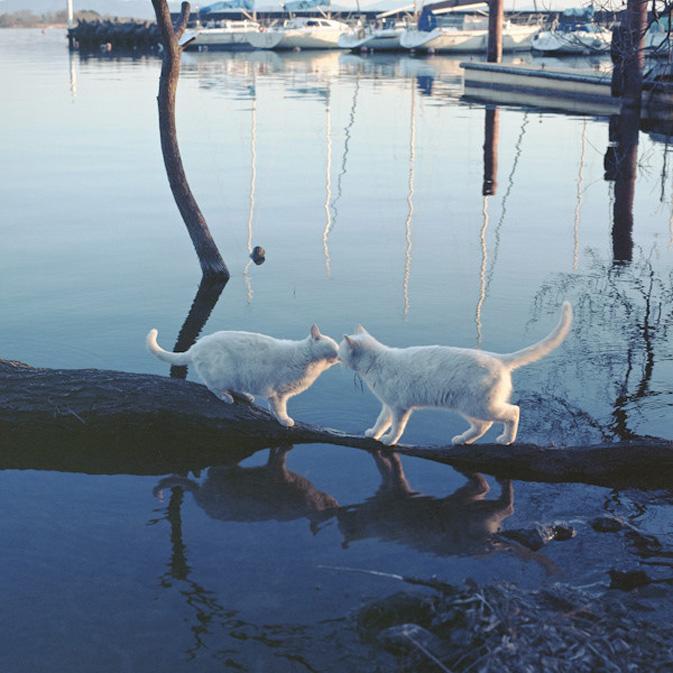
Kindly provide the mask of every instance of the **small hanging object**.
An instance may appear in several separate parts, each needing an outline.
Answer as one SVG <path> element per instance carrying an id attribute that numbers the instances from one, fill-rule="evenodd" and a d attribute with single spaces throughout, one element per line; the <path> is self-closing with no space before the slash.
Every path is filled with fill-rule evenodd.
<path id="1" fill-rule="evenodd" d="M 266 259 L 266 253 L 265 249 L 261 246 L 255 246 L 249 256 L 256 265 L 260 265 L 264 263 Z"/>

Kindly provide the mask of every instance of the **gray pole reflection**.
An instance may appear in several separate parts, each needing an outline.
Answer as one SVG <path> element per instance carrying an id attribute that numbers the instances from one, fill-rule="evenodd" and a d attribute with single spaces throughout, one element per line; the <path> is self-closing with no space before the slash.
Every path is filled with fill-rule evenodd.
<path id="1" fill-rule="evenodd" d="M 412 228 L 414 211 L 415 169 L 416 147 L 416 99 L 415 80 L 412 79 L 411 84 L 410 140 L 409 141 L 409 165 L 408 182 L 407 205 L 407 215 L 405 221 L 405 237 L 404 260 L 403 283 L 403 316 L 406 321 L 410 308 L 409 287 L 412 258 Z"/>
<path id="2" fill-rule="evenodd" d="M 332 146 L 331 111 L 330 90 L 328 85 L 326 103 L 326 122 L 325 126 L 326 140 L 326 157 L 325 180 L 325 200 L 324 204 L 325 220 L 323 231 L 323 251 L 325 262 L 325 270 L 327 278 L 331 278 L 331 259 L 329 249 L 329 236 L 332 226 L 332 211 L 331 207 L 332 195 Z"/>
<path id="3" fill-rule="evenodd" d="M 247 225 L 247 247 L 248 255 L 252 254 L 253 244 L 253 229 L 255 209 L 256 185 L 256 146 L 257 142 L 256 99 L 256 80 L 254 70 L 253 71 L 252 95 L 251 108 L 251 130 L 250 141 L 251 163 L 250 183 L 249 192 L 249 205 Z M 246 289 L 246 296 L 248 304 L 252 303 L 254 295 L 250 273 L 250 269 L 253 262 L 250 258 L 244 268 L 243 272 Z"/>
<path id="4" fill-rule="evenodd" d="M 483 157 L 484 170 L 482 186 L 482 223 L 479 236 L 481 255 L 479 278 L 479 293 L 475 313 L 475 321 L 477 346 L 481 347 L 482 335 L 482 325 L 481 314 L 486 297 L 488 256 L 487 237 L 489 223 L 488 204 L 488 197 L 496 194 L 497 188 L 498 145 L 499 135 L 499 110 L 495 107 L 487 107 L 485 111 Z"/>

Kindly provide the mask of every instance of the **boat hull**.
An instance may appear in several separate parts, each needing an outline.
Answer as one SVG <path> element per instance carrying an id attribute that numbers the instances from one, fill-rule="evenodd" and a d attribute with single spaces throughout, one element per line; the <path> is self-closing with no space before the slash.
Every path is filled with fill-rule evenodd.
<path id="1" fill-rule="evenodd" d="M 604 30 L 593 32 L 587 32 L 577 31 L 563 32 L 547 31 L 539 33 L 533 37 L 531 46 L 534 51 L 547 54 L 580 54 L 603 53 L 610 50 L 612 35 L 611 31 Z"/>
<path id="2" fill-rule="evenodd" d="M 256 49 L 274 49 L 278 50 L 309 49 L 332 49 L 339 48 L 339 37 L 343 34 L 336 30 L 323 30 L 319 31 L 301 30 L 288 30 L 284 31 L 272 31 L 249 34 L 248 40 L 251 46 Z"/>
<path id="3" fill-rule="evenodd" d="M 488 31 L 484 29 L 471 29 L 438 28 L 429 32 L 414 30 L 405 30 L 400 39 L 401 46 L 406 49 L 420 51 L 429 51 L 443 53 L 472 53 L 485 51 L 488 43 Z M 539 31 L 539 26 L 512 25 L 503 29 L 503 51 L 523 51 L 530 50 L 533 36 Z"/>
<path id="4" fill-rule="evenodd" d="M 339 40 L 339 47 L 344 49 L 357 50 L 388 51 L 396 51 L 401 49 L 400 38 L 403 31 L 399 29 L 391 29 L 389 30 L 379 30 L 368 33 L 363 36 L 358 36 L 352 33 L 342 35 Z"/>
<path id="5" fill-rule="evenodd" d="M 217 50 L 251 50 L 252 48 L 248 39 L 250 35 L 258 31 L 260 28 L 252 26 L 237 28 L 209 28 L 185 32 L 181 42 L 185 43 L 185 49 L 194 51 Z"/>

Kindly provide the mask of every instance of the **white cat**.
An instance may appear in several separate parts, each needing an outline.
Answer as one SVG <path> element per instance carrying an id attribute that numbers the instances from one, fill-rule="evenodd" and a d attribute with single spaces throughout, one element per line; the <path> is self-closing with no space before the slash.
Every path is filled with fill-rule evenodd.
<path id="1" fill-rule="evenodd" d="M 330 337 L 321 334 L 317 325 L 313 323 L 308 338 L 299 341 L 281 340 L 262 334 L 237 331 L 222 331 L 203 337 L 184 353 L 167 352 L 158 345 L 156 328 L 150 331 L 146 340 L 148 348 L 156 357 L 173 365 L 192 365 L 210 391 L 226 403 L 233 403 L 233 393 L 253 402 L 256 395 L 267 399 L 279 423 L 287 427 L 292 427 L 295 421 L 287 415 L 287 401 L 310 387 L 323 371 L 337 363 L 338 344 Z"/>
<path id="2" fill-rule="evenodd" d="M 425 407 L 443 408 L 458 411 L 471 425 L 463 434 L 453 437 L 452 444 L 470 444 L 482 437 L 495 422 L 503 422 L 504 431 L 496 440 L 503 444 L 510 444 L 516 440 L 520 411 L 519 407 L 509 402 L 512 390 L 511 371 L 541 359 L 560 345 L 569 332 L 572 321 L 572 306 L 564 302 L 560 323 L 545 339 L 529 347 L 510 354 L 496 354 L 474 349 L 438 346 L 391 348 L 379 342 L 361 326 L 357 326 L 355 335 L 345 336 L 339 347 L 339 357 L 344 364 L 357 372 L 382 404 L 382 409 L 374 426 L 365 432 L 365 436 L 372 437 L 387 445 L 395 445 L 401 438 L 411 414 L 415 409 Z"/>

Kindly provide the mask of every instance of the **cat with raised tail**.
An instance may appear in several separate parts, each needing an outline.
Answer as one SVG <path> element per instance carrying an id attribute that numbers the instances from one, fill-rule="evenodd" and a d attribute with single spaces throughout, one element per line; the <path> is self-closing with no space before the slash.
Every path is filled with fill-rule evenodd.
<path id="1" fill-rule="evenodd" d="M 158 358 L 173 365 L 192 365 L 209 390 L 226 403 L 233 404 L 235 394 L 253 403 L 255 395 L 267 399 L 274 414 L 281 425 L 292 428 L 294 421 L 287 413 L 287 400 L 309 388 L 321 373 L 338 362 L 338 345 L 333 339 L 321 333 L 317 325 L 313 323 L 308 338 L 297 341 L 277 339 L 263 334 L 238 331 L 220 331 L 201 338 L 187 352 L 175 353 L 166 351 L 160 347 L 157 341 L 158 331 L 152 328 L 146 339 L 148 350 Z"/>
<path id="2" fill-rule="evenodd" d="M 519 407 L 510 403 L 512 388 L 511 371 L 541 359 L 560 346 L 570 331 L 573 315 L 570 303 L 564 302 L 560 321 L 553 331 L 544 339 L 531 346 L 510 354 L 497 354 L 475 349 L 439 346 L 392 348 L 380 343 L 359 324 L 354 335 L 345 336 L 339 347 L 339 356 L 342 363 L 357 372 L 382 404 L 382 409 L 373 427 L 365 430 L 365 436 L 372 437 L 387 445 L 394 445 L 399 441 L 414 410 L 418 408 L 443 408 L 456 411 L 470 424 L 466 431 L 452 438 L 452 444 L 471 444 L 483 436 L 495 422 L 503 423 L 503 432 L 496 440 L 502 444 L 512 444 L 516 439 L 520 413 Z"/>

